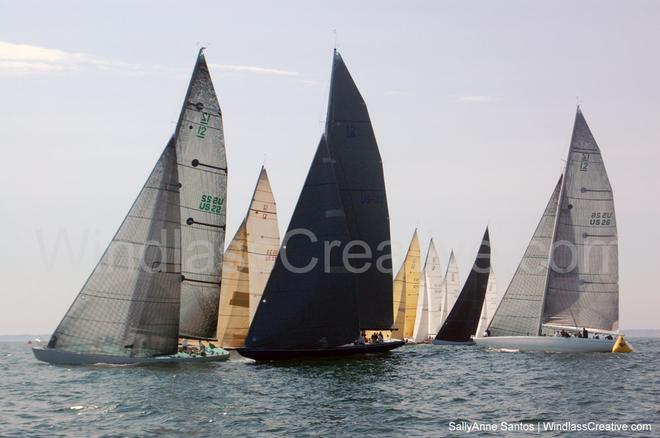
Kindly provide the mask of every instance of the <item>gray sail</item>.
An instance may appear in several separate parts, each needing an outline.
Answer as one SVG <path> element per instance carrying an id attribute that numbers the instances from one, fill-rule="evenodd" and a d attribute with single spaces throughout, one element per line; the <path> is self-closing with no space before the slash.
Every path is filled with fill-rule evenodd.
<path id="1" fill-rule="evenodd" d="M 581 112 L 578 107 L 559 204 L 559 211 L 552 255 L 552 268 L 549 275 L 544 312 L 544 324 L 586 328 L 614 331 L 618 330 L 618 242 L 616 220 L 612 190 L 599 148 Z"/>
<path id="2" fill-rule="evenodd" d="M 372 266 L 364 272 L 353 275 L 358 292 L 357 297 L 360 325 L 362 329 L 390 329 L 393 323 L 392 307 L 393 285 L 391 259 L 389 215 L 381 157 L 370 120 L 366 104 L 339 53 L 335 51 L 334 55 L 326 127 L 326 137 L 330 155 L 336 160 L 335 173 L 350 235 L 353 240 L 365 242 L 374 258 L 351 261 L 356 268 L 362 268 L 366 262 Z M 378 257 L 384 262 L 381 270 L 375 261 Z"/>
<path id="3" fill-rule="evenodd" d="M 74 352 L 137 357 L 146 357 L 161 354 L 170 354 L 176 352 L 178 335 L 180 286 L 179 241 L 180 225 L 178 183 L 174 143 L 171 139 L 125 219 L 89 278 L 53 334 L 48 347 Z"/>
<path id="4" fill-rule="evenodd" d="M 329 259 L 324 256 L 326 242 L 339 242 L 342 246 L 350 241 L 350 237 L 334 171 L 335 161 L 330 154 L 323 135 L 310 169 L 277 258 L 249 330 L 245 345 L 250 348 L 317 348 L 338 346 L 351 342 L 359 336 L 356 302 L 356 292 L 351 274 L 347 272 L 342 263 L 341 250 L 332 251 Z"/>
<path id="5" fill-rule="evenodd" d="M 552 245 L 557 207 L 560 193 L 562 178 L 560 177 L 521 261 L 498 307 L 488 328 L 491 336 L 535 336 L 539 334 L 546 283 L 548 275 L 549 259 Z"/>
<path id="6" fill-rule="evenodd" d="M 181 220 L 181 293 L 180 336 L 190 338 L 213 339 L 216 335 L 223 251 L 225 238 L 227 169 L 221 110 L 217 99 L 203 52 L 200 51 L 184 103 L 176 133 L 176 150 L 180 188 Z"/>

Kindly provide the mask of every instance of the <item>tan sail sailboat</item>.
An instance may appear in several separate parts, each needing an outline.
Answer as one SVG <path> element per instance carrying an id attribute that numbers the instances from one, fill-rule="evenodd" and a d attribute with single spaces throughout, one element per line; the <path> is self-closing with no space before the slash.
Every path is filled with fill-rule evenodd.
<path id="1" fill-rule="evenodd" d="M 417 230 L 415 230 L 405 258 L 401 268 L 395 278 L 393 288 L 393 294 L 394 324 L 395 331 L 392 335 L 393 338 L 408 339 L 413 338 L 419 296 L 420 282 L 420 248 Z"/>
<path id="2" fill-rule="evenodd" d="M 225 253 L 221 287 L 217 335 L 219 344 L 227 348 L 238 348 L 243 346 L 251 322 L 276 259 L 280 243 L 276 205 L 266 170 L 262 167 L 247 214 Z"/>

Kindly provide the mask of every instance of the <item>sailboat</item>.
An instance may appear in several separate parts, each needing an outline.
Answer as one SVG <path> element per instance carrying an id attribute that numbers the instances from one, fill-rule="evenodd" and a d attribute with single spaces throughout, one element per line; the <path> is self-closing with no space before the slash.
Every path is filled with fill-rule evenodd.
<path id="1" fill-rule="evenodd" d="M 103 363 L 116 364 L 217 361 L 228 359 L 227 351 L 210 347 L 198 355 L 177 352 L 179 334 L 203 338 L 215 335 L 224 236 L 227 171 L 221 113 L 204 56 L 200 49 L 175 133 L 168 143 L 138 196 L 103 255 L 45 347 L 34 347 L 33 352 L 37 359 L 55 364 L 86 364 Z"/>
<path id="2" fill-rule="evenodd" d="M 224 254 L 217 334 L 217 342 L 224 348 L 238 348 L 243 346 L 249 327 L 257 308 L 267 281 L 276 259 L 280 244 L 276 205 L 265 167 L 262 167 L 247 214 Z"/>
<path id="3" fill-rule="evenodd" d="M 415 326 L 413 337 L 414 341 L 418 343 L 427 341 L 431 338 L 433 338 L 440 328 L 442 308 L 444 299 L 443 278 L 441 270 L 440 258 L 435 247 L 433 239 L 431 239 L 423 268 L 421 272 L 419 284 L 419 296 Z"/>
<path id="4" fill-rule="evenodd" d="M 616 220 L 612 190 L 601 153 L 581 111 L 578 106 L 566 165 L 562 176 L 557 183 L 529 245 L 487 330 L 488 336 L 474 338 L 478 345 L 503 350 L 559 352 L 611 352 L 614 346 L 619 324 L 618 243 Z M 570 333 L 583 331 L 599 333 L 602 338 L 568 337 Z"/>
<path id="5" fill-rule="evenodd" d="M 497 307 L 496 277 L 493 269 L 491 265 L 486 292 L 486 294 L 476 334 L 480 337 L 487 328 L 492 318 Z"/>
<path id="6" fill-rule="evenodd" d="M 472 336 L 475 335 L 484 303 L 490 270 L 490 246 L 488 227 L 485 232 L 473 267 L 459 296 L 432 343 L 438 345 L 450 344 L 452 345 L 473 344 Z"/>
<path id="7" fill-rule="evenodd" d="M 399 337 L 404 340 L 412 340 L 416 321 L 418 303 L 420 288 L 420 248 L 417 230 L 415 230 L 402 265 L 394 280 L 393 289 L 394 332 L 391 337 L 397 338 Z"/>
<path id="8" fill-rule="evenodd" d="M 238 350 L 241 355 L 257 360 L 269 360 L 342 356 L 384 352 L 403 345 L 401 341 L 370 343 L 355 342 L 365 330 L 391 330 L 393 322 L 392 283 L 389 217 L 381 158 L 366 106 L 340 54 L 335 50 L 334 54 L 326 125 L 271 274 L 249 330 L 244 347 Z"/>

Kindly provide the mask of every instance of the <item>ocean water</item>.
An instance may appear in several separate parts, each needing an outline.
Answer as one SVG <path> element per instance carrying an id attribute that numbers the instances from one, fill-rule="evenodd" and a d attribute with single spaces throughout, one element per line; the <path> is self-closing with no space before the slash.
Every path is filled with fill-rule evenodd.
<path id="1" fill-rule="evenodd" d="M 0 343 L 0 436 L 257 436 L 261 435 L 384 436 L 460 436 L 466 432 L 449 428 L 474 422 L 490 429 L 489 436 L 523 435 L 520 430 L 548 422 L 649 424 L 652 430 L 632 433 L 579 432 L 569 436 L 660 436 L 660 339 L 631 339 L 634 354 L 583 354 L 579 355 L 504 353 L 481 350 L 475 347 L 405 346 L 386 355 L 347 360 L 308 361 L 273 364 L 257 364 L 232 353 L 230 361 L 217 364 L 138 366 L 53 366 L 36 361 L 25 343 Z M 492 430 L 492 423 L 501 428 L 503 422 L 514 431 Z M 556 432 L 543 432 L 542 436 L 560 436 Z"/>

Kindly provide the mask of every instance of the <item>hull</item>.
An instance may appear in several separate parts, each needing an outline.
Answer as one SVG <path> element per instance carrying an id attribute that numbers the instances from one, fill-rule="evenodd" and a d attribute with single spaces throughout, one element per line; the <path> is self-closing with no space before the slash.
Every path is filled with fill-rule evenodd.
<path id="1" fill-rule="evenodd" d="M 450 341 L 434 339 L 432 342 L 433 345 L 451 345 L 455 346 L 466 345 L 473 345 L 476 343 L 473 341 L 460 341 L 462 342 L 454 341 Z"/>
<path id="2" fill-rule="evenodd" d="M 210 354 L 206 356 L 193 356 L 185 357 L 169 356 L 141 357 L 132 357 L 116 356 L 97 354 L 85 354 L 38 347 L 31 349 L 36 359 L 53 364 L 66 365 L 82 365 L 105 364 L 121 365 L 144 364 L 194 363 L 225 361 L 229 359 L 229 353 L 225 352 L 220 352 L 216 354 Z"/>
<path id="3" fill-rule="evenodd" d="M 245 357 L 259 361 L 288 360 L 294 359 L 325 358 L 342 357 L 366 354 L 384 353 L 388 352 L 405 344 L 405 341 L 391 341 L 382 343 L 358 345 L 349 345 L 330 348 L 318 349 L 278 349 L 256 348 L 242 348 L 238 349 L 239 354 Z"/>
<path id="4" fill-rule="evenodd" d="M 554 337 L 544 336 L 500 336 L 496 337 L 479 337 L 475 338 L 476 345 L 483 347 L 502 350 L 511 350 L 525 352 L 575 353 L 604 352 L 611 352 L 616 340 Z"/>

